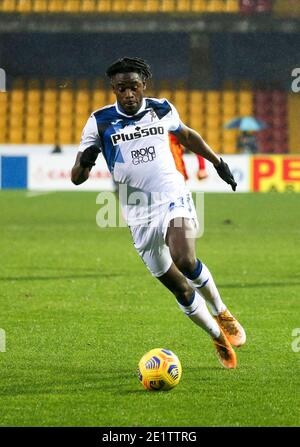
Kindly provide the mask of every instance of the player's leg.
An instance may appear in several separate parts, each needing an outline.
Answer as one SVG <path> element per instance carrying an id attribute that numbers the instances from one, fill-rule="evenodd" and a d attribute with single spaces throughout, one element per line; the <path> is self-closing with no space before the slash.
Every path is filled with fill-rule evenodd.
<path id="1" fill-rule="evenodd" d="M 187 280 L 191 287 L 198 291 L 201 296 L 205 299 L 210 306 L 213 314 L 219 324 L 224 331 L 230 342 L 235 346 L 240 346 L 245 343 L 246 339 L 245 331 L 240 324 L 227 309 L 221 298 L 212 276 L 206 265 L 196 258 L 195 247 L 195 237 L 193 237 L 194 225 L 193 220 L 181 217 L 177 217 L 170 221 L 166 235 L 166 242 L 169 247 L 171 256 L 175 264 L 182 273 L 186 276 Z"/>
<path id="2" fill-rule="evenodd" d="M 181 273 L 173 262 L 167 272 L 161 276 L 157 277 L 175 296 L 182 311 L 197 325 L 206 331 L 212 338 L 219 359 L 223 366 L 227 368 L 235 368 L 237 363 L 236 355 L 224 333 L 216 321 L 212 316 L 207 308 L 205 301 L 197 291 L 193 290 L 182 273 Z"/>

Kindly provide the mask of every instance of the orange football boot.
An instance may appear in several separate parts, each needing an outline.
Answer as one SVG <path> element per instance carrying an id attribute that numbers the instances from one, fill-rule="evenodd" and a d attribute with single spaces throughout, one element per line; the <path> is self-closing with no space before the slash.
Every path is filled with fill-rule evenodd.
<path id="1" fill-rule="evenodd" d="M 224 332 L 228 340 L 233 346 L 238 347 L 242 346 L 246 341 L 246 335 L 244 330 L 240 323 L 236 319 L 227 309 L 218 315 L 214 317 L 216 320 L 219 326 Z"/>
<path id="2" fill-rule="evenodd" d="M 221 328 L 220 329 L 221 333 L 219 337 L 213 339 L 213 342 L 215 346 L 217 355 L 219 360 L 224 367 L 228 369 L 231 369 L 236 368 L 237 364 L 237 360 L 236 355 L 232 347 Z"/>

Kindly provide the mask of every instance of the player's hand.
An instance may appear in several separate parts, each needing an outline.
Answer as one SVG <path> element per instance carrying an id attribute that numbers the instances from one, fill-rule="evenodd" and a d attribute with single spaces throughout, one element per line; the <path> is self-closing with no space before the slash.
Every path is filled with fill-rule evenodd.
<path id="1" fill-rule="evenodd" d="M 85 149 L 81 155 L 80 162 L 80 166 L 84 168 L 88 168 L 91 169 L 95 164 L 95 162 L 100 152 L 99 148 L 97 146 L 93 145 Z"/>
<path id="2" fill-rule="evenodd" d="M 219 176 L 227 183 L 231 185 L 233 191 L 237 190 L 236 189 L 237 183 L 236 183 L 234 178 L 227 163 L 226 164 L 222 158 L 220 158 L 221 161 L 219 165 L 215 166 L 215 168 Z"/>

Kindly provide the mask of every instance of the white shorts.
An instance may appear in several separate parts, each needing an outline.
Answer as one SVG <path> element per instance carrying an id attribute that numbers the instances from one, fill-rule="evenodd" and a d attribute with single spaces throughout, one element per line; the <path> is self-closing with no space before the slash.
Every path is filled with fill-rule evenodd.
<path id="1" fill-rule="evenodd" d="M 168 227 L 171 220 L 177 217 L 182 217 L 191 219 L 194 222 L 195 234 L 199 226 L 196 212 L 191 193 L 186 193 L 186 194 L 169 203 L 164 204 L 161 208 L 158 219 L 153 223 L 129 227 L 131 232 L 136 250 L 153 276 L 157 277 L 161 276 L 167 272 L 173 262 L 170 253 L 169 248 L 166 244 L 165 240 Z"/>

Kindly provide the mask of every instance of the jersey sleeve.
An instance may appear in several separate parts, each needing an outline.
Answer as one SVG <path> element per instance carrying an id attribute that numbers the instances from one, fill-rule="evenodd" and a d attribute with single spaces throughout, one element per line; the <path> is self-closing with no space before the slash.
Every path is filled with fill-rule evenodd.
<path id="1" fill-rule="evenodd" d="M 170 108 L 171 106 L 170 118 L 169 131 L 174 132 L 179 131 L 182 124 L 178 112 L 174 105 L 169 102 Z"/>
<path id="2" fill-rule="evenodd" d="M 101 145 L 95 116 L 92 114 L 87 121 L 87 122 L 82 132 L 80 144 L 78 149 L 79 151 L 83 151 L 87 148 L 93 145 L 95 145 L 100 149 L 101 149 Z"/>

